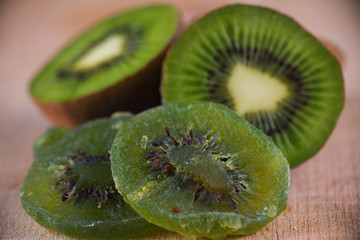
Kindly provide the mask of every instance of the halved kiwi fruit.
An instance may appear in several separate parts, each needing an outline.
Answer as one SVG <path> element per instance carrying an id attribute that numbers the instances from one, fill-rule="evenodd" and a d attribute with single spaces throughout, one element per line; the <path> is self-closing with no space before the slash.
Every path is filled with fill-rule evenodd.
<path id="1" fill-rule="evenodd" d="M 277 216 L 285 209 L 290 183 L 289 164 L 275 144 L 262 132 L 250 124 L 227 107 L 217 103 L 205 102 L 182 106 L 168 104 L 144 111 L 123 124 L 120 128 L 111 150 L 111 164 L 114 182 L 124 199 L 143 217 L 150 222 L 170 230 L 175 231 L 191 239 L 201 236 L 216 239 L 223 239 L 229 234 L 246 235 L 256 232 Z"/>
<path id="2" fill-rule="evenodd" d="M 156 228 L 138 215 L 122 198 L 116 189 L 112 177 L 109 155 L 109 151 L 119 127 L 129 116 L 107 119 L 101 119 L 87 123 L 71 131 L 64 128 L 52 128 L 37 140 L 34 146 L 35 154 L 35 160 L 22 184 L 20 197 L 23 208 L 36 222 L 45 227 L 72 237 L 90 239 L 123 239 L 132 236 L 136 236 Z"/>
<path id="3" fill-rule="evenodd" d="M 172 7 L 167 5 L 153 5 L 127 11 L 104 21 L 88 30 L 59 52 L 33 80 L 30 87 L 30 94 L 46 115 L 58 125 L 76 126 L 88 120 L 109 115 L 115 111 L 129 111 L 135 113 L 156 105 L 160 104 L 160 96 L 159 91 L 161 64 L 165 52 L 176 32 L 179 22 L 178 12 Z"/>
<path id="4" fill-rule="evenodd" d="M 324 144 L 334 128 L 343 105 L 344 99 L 344 91 L 342 73 L 339 63 L 331 53 L 316 39 L 292 19 L 277 12 L 266 8 L 244 5 L 232 5 L 221 8 L 209 13 L 188 28 L 171 48 L 164 64 L 164 73 L 162 85 L 162 95 L 165 103 L 178 103 L 185 104 L 200 100 L 213 101 L 224 104 L 234 110 L 241 116 L 270 136 L 283 153 L 290 163 L 291 167 L 295 167 L 314 155 Z"/>

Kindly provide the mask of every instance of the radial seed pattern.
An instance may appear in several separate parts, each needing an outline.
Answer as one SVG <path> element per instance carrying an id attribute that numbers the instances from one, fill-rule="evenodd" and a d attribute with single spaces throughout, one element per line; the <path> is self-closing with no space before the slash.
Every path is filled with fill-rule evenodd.
<path id="1" fill-rule="evenodd" d="M 209 13 L 189 27 L 179 38 L 170 50 L 164 65 L 164 75 L 162 85 L 162 95 L 165 103 L 175 103 L 186 104 L 196 101 L 214 101 L 228 106 L 272 138 L 293 167 L 298 165 L 312 156 L 322 147 L 332 131 L 342 108 L 344 99 L 344 91 L 341 67 L 333 55 L 315 38 L 292 19 L 275 11 L 265 8 L 243 5 L 230 5 Z M 267 95 L 263 94 L 259 89 L 266 91 L 266 87 L 260 85 L 256 88 L 251 88 L 254 76 L 251 71 L 261 74 L 272 83 L 285 89 L 285 94 L 278 93 L 279 99 L 273 100 L 273 108 L 261 107 L 261 103 L 267 104 Z M 241 77 L 236 81 L 246 84 L 230 85 L 232 78 L 237 77 L 234 73 L 238 66 L 252 70 L 248 72 L 242 71 Z M 257 107 L 243 112 L 238 112 L 239 106 L 250 106 L 257 102 Z M 250 98 L 240 98 L 237 92 L 246 93 Z M 242 91 L 233 91 L 233 89 L 242 89 Z M 269 90 L 266 94 L 275 94 Z M 258 96 L 264 96 L 262 101 Z"/>
<path id="2" fill-rule="evenodd" d="M 279 149 L 270 141 L 267 136 L 228 108 L 220 104 L 205 102 L 182 106 L 167 104 L 142 112 L 127 122 L 120 128 L 111 150 L 111 165 L 115 184 L 124 199 L 143 217 L 150 222 L 170 230 L 179 232 L 191 240 L 198 236 L 221 239 L 230 234 L 247 235 L 258 230 L 282 212 L 286 205 L 289 183 L 289 166 Z M 212 116 L 204 119 L 205 115 Z"/>

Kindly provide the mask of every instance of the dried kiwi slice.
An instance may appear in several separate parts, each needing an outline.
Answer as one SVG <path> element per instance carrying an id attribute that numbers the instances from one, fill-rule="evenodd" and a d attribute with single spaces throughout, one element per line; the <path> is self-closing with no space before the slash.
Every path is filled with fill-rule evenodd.
<path id="1" fill-rule="evenodd" d="M 115 184 L 124 199 L 146 220 L 167 229 L 175 231 L 191 239 L 201 236 L 216 239 L 225 238 L 228 234 L 245 235 L 256 232 L 277 216 L 285 209 L 289 188 L 289 165 L 281 152 L 267 136 L 228 108 L 218 103 L 205 102 L 207 103 L 196 103 L 181 107 L 173 104 L 163 105 L 139 114 L 121 126 L 111 149 L 111 164 Z"/>
<path id="2" fill-rule="evenodd" d="M 20 198 L 24 209 L 33 219 L 41 225 L 72 237 L 90 239 L 121 239 L 138 235 L 156 228 L 142 218 L 125 202 L 117 191 L 112 179 L 109 155 L 109 151 L 118 128 L 129 116 L 97 120 L 85 124 L 72 131 L 61 128 L 52 128 L 37 140 L 34 147 L 35 153 L 35 160 L 22 184 Z"/>
<path id="3" fill-rule="evenodd" d="M 166 50 L 177 30 L 179 19 L 177 11 L 173 7 L 163 4 L 143 7 L 125 12 L 104 21 L 93 27 L 81 35 L 59 52 L 33 80 L 30 87 L 31 95 L 45 113 L 57 124 L 75 126 L 83 123 L 87 120 L 109 115 L 116 110 L 138 112 L 150 107 L 160 104 L 159 84 L 160 80 L 161 64 Z"/>
<path id="4" fill-rule="evenodd" d="M 70 129 L 66 127 L 50 127 L 47 131 L 38 138 L 34 144 L 33 149 L 34 154 L 35 158 L 38 156 L 39 152 L 47 146 L 61 139 L 66 133 L 70 131 Z"/>
<path id="5" fill-rule="evenodd" d="M 342 73 L 339 64 L 333 55 L 312 36 L 293 20 L 288 17 L 269 9 L 259 7 L 243 5 L 234 5 L 221 8 L 206 15 L 187 29 L 179 38 L 170 50 L 164 65 L 164 76 L 162 86 L 162 92 L 165 103 L 188 103 L 199 100 L 215 101 L 226 105 L 270 136 L 282 151 L 292 167 L 297 166 L 312 156 L 321 148 L 332 131 L 343 106 L 344 92 Z"/>

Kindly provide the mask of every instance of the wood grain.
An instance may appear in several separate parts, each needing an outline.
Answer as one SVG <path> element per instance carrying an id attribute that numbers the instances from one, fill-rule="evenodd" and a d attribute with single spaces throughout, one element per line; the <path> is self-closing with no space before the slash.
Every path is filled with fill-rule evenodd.
<path id="1" fill-rule="evenodd" d="M 263 229 L 254 235 L 242 239 L 336 239 L 356 240 L 360 238 L 360 106 L 360 67 L 360 27 L 359 7 L 356 1 L 319 0 L 289 1 L 284 0 L 272 1 L 260 0 L 250 1 L 240 2 L 269 6 L 293 17 L 312 33 L 335 44 L 337 49 L 341 49 L 344 62 L 343 68 L 346 90 L 346 103 L 336 128 L 326 144 L 317 155 L 302 165 L 291 171 L 292 184 L 286 211 Z M 33 141 L 51 125 L 38 111 L 28 95 L 28 85 L 31 78 L 59 48 L 88 26 L 102 18 L 129 8 L 151 2 L 143 0 L 124 1 L 114 0 L 105 1 L 95 0 L 63 1 L 29 0 L 0 1 L 0 162 L 0 239 L 70 239 L 37 225 L 23 210 L 19 200 L 19 188 L 33 160 L 32 153 Z M 183 12 L 184 22 L 190 22 L 212 8 L 239 1 L 168 0 Z M 142 236 L 138 239 L 183 239 L 180 235 L 164 230 L 159 230 Z M 236 239 L 240 237 L 230 236 L 229 239 Z"/>

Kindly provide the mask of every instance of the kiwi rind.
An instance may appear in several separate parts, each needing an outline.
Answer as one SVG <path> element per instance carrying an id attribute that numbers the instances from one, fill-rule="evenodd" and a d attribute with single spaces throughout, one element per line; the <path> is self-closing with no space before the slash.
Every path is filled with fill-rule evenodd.
<path id="1" fill-rule="evenodd" d="M 92 239 L 123 239 L 139 235 L 157 228 L 143 219 L 127 204 L 123 201 L 121 197 L 109 199 L 99 207 L 97 201 L 87 200 L 81 200 L 75 203 L 73 199 L 62 201 L 54 184 L 56 180 L 54 173 L 62 167 L 64 163 L 68 161 L 68 156 L 76 155 L 80 145 L 87 153 L 89 157 L 91 154 L 106 155 L 110 149 L 114 137 L 120 125 L 131 117 L 126 116 L 100 119 L 89 122 L 71 131 L 64 128 L 51 128 L 35 142 L 34 149 L 36 149 L 35 160 L 22 184 L 20 192 L 20 197 L 23 208 L 36 222 L 45 227 L 75 238 Z"/>
<path id="2" fill-rule="evenodd" d="M 163 67 L 163 78 L 161 91 L 164 103 L 172 103 L 187 104 L 200 100 L 213 101 L 209 94 L 209 89 L 206 85 L 206 73 L 202 69 L 211 63 L 211 59 L 216 49 L 221 50 L 231 44 L 231 33 L 239 39 L 243 37 L 235 34 L 243 25 L 247 36 L 239 44 L 249 44 L 257 40 L 262 39 L 261 43 L 257 46 L 258 50 L 269 45 L 274 48 L 275 53 L 280 52 L 284 49 L 290 49 L 295 51 L 289 56 L 290 62 L 303 63 L 304 73 L 310 82 L 306 90 L 310 89 L 310 96 L 299 112 L 295 108 L 296 114 L 290 127 L 271 136 L 273 140 L 282 151 L 292 167 L 296 167 L 316 154 L 326 142 L 334 128 L 344 103 L 344 88 L 341 67 L 336 59 L 319 41 L 291 18 L 267 8 L 236 4 L 221 8 L 209 13 L 186 29 L 169 51 Z M 257 32 L 251 35 L 252 30 Z M 232 32 L 227 35 L 226 31 Z"/>
<path id="3" fill-rule="evenodd" d="M 159 89 L 161 70 L 161 64 L 167 49 L 175 35 L 179 24 L 179 14 L 172 6 L 164 4 L 156 4 L 130 10 L 110 18 L 91 28 L 66 46 L 35 76 L 30 85 L 30 92 L 33 99 L 45 115 L 57 125 L 64 125 L 72 128 L 89 120 L 101 117 L 108 116 L 115 111 L 128 111 L 136 113 L 148 108 L 161 104 Z M 142 53 L 142 49 L 138 49 L 133 60 L 99 68 L 96 72 L 83 80 L 70 79 L 66 81 L 55 80 L 59 70 L 64 65 L 67 55 L 73 56 L 78 47 L 83 47 L 82 41 L 91 43 L 91 39 L 101 30 L 103 24 L 109 29 L 116 27 L 117 21 L 123 25 L 127 20 L 129 25 L 137 23 L 148 36 L 151 29 L 156 28 L 157 36 L 151 36 L 151 39 L 159 39 L 157 43 L 147 47 L 148 56 Z M 156 19 L 166 18 L 168 21 L 159 21 L 165 26 L 148 26 L 146 21 L 137 21 L 141 17 Z M 125 64 L 131 62 L 125 73 L 116 69 Z M 53 94 L 48 94 L 49 88 L 53 88 Z M 136 19 L 131 22 L 131 16 Z M 110 25 L 113 21 L 114 26 Z"/>
<path id="4" fill-rule="evenodd" d="M 290 185 L 289 165 L 279 149 L 275 145 L 265 134 L 241 118 L 234 112 L 222 105 L 210 102 L 204 102 L 181 106 L 174 104 L 168 104 L 144 111 L 122 125 L 114 141 L 111 151 L 111 159 L 113 178 L 119 191 L 126 201 L 143 217 L 148 221 L 169 230 L 178 232 L 190 239 L 198 237 L 206 237 L 214 239 L 224 238 L 228 235 L 247 235 L 256 232 L 277 216 L 285 209 Z M 261 191 L 260 197 L 254 198 L 256 207 L 243 212 L 238 209 L 232 209 L 228 211 L 214 210 L 213 206 L 209 208 L 189 205 L 193 200 L 193 192 L 182 191 L 182 186 L 177 185 L 169 186 L 162 182 L 163 177 L 152 176 L 146 168 L 146 159 L 143 152 L 158 143 L 152 139 L 164 139 L 166 125 L 170 127 L 170 131 L 180 135 L 192 128 L 209 133 L 210 135 L 219 139 L 219 144 L 230 144 L 229 149 L 236 147 L 245 151 L 252 152 L 254 159 L 250 159 L 252 154 L 247 155 L 247 168 L 254 171 L 248 175 L 252 175 L 253 179 L 264 178 L 266 182 L 273 184 L 258 186 L 255 191 Z M 241 143 L 247 142 L 247 145 L 238 145 L 229 142 Z M 203 119 L 206 114 L 210 115 L 210 119 Z M 174 183 L 178 180 L 168 180 Z M 240 210 L 247 207 L 240 206 Z M 182 140 L 176 139 L 180 144 Z"/>
<path id="5" fill-rule="evenodd" d="M 115 111 L 129 111 L 133 113 L 137 113 L 146 109 L 160 104 L 160 100 L 158 88 L 158 84 L 150 80 L 155 79 L 159 79 L 160 73 L 158 66 L 160 66 L 164 57 L 165 50 L 161 55 L 159 55 L 156 59 L 135 75 L 129 77 L 110 87 L 95 93 L 75 100 L 59 103 L 47 103 L 35 99 L 35 103 L 41 110 L 55 125 L 62 126 L 66 126 L 73 128 L 78 126 L 86 122 L 100 117 L 109 116 Z M 139 98 L 138 94 L 143 95 L 142 99 Z"/>

